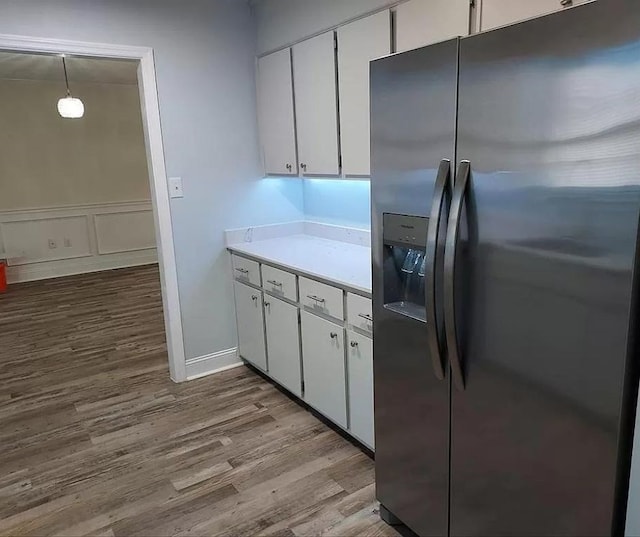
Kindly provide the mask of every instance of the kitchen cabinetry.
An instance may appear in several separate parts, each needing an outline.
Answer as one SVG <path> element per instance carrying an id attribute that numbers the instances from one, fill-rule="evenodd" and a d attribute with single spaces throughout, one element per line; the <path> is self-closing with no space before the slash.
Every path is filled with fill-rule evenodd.
<path id="1" fill-rule="evenodd" d="M 395 52 L 402 52 L 459 36 L 467 35 L 469 31 L 470 0 L 410 0 L 398 5 L 396 9 L 396 41 Z M 504 0 L 505 3 L 518 0 Z"/>
<path id="2" fill-rule="evenodd" d="M 384 11 L 340 27 L 337 31 L 338 49 L 338 80 L 340 111 L 340 126 L 342 165 L 342 173 L 346 175 L 355 175 L 366 176 L 370 175 L 369 112 L 369 62 L 373 59 L 390 54 L 391 36 L 390 11 Z"/>
<path id="3" fill-rule="evenodd" d="M 367 446 L 373 449 L 373 384 L 371 299 L 335 286 L 233 253 L 232 260 L 237 316 L 240 357 L 264 372 L 276 382 L 325 416 Z"/>
<path id="4" fill-rule="evenodd" d="M 373 347 L 371 338 L 348 329 L 347 363 L 350 425 L 350 430 L 354 436 L 373 449 L 374 445 L 374 422 L 373 407 L 374 403 L 373 380 Z"/>
<path id="5" fill-rule="evenodd" d="M 290 48 L 257 59 L 257 96 L 259 132 L 265 170 L 266 174 L 291 175 L 298 175 L 296 149 L 294 111 L 293 89 Z"/>
<path id="6" fill-rule="evenodd" d="M 304 379 L 305 392 L 304 397 L 306 402 L 343 428 L 347 428 L 347 422 L 344 329 L 336 324 L 305 311 L 301 311 L 301 321 Z"/>
<path id="7" fill-rule="evenodd" d="M 276 381 L 298 397 L 302 397 L 302 384 L 300 346 L 300 339 L 297 307 L 274 297 L 265 294 L 264 301 L 264 307 L 267 348 L 269 360 L 269 375 Z"/>
<path id="8" fill-rule="evenodd" d="M 480 6 L 480 27 L 483 31 L 540 16 L 581 4 L 588 0 L 537 0 L 534 2 L 527 0 L 482 0 Z"/>
<path id="9" fill-rule="evenodd" d="M 262 291 L 240 282 L 236 281 L 234 285 L 239 346 L 238 350 L 240 357 L 262 370 L 267 372 L 267 361 L 264 328 L 263 301 Z"/>
<path id="10" fill-rule="evenodd" d="M 293 50 L 293 64 L 295 95 L 295 106 L 299 160 L 301 173 L 312 175 L 336 175 L 340 174 L 339 157 L 337 111 L 336 70 L 334 40 L 334 32 L 332 31 L 294 45 Z"/>

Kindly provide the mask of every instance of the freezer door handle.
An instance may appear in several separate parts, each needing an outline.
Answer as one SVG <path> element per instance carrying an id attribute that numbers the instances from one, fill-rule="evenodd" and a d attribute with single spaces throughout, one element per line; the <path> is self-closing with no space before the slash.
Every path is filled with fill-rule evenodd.
<path id="1" fill-rule="evenodd" d="M 470 175 L 470 161 L 461 161 L 457 172 L 449 216 L 445 246 L 444 263 L 444 298 L 445 330 L 448 353 L 454 383 L 459 390 L 463 391 L 465 388 L 460 351 L 458 344 L 458 336 L 456 326 L 455 301 L 455 274 L 456 252 L 459 235 L 459 229 L 462 210 Z"/>
<path id="2" fill-rule="evenodd" d="M 426 258 L 425 265 L 425 284 L 426 326 L 431 359 L 435 376 L 440 380 L 445 379 L 444 364 L 444 356 L 446 352 L 445 336 L 442 329 L 443 323 L 438 323 L 437 305 L 436 270 L 439 254 L 443 250 L 438 240 L 442 236 L 441 229 L 444 213 L 451 195 L 451 162 L 444 158 L 440 163 L 434 188 L 433 199 L 429 220 L 425 253 Z"/>

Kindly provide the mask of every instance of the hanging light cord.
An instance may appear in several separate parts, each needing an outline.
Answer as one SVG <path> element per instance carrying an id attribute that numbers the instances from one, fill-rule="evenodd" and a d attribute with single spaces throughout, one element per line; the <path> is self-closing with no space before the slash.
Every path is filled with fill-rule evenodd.
<path id="1" fill-rule="evenodd" d="M 62 56 L 63 65 L 65 80 L 67 92 L 67 97 L 71 96 L 71 93 L 69 87 L 68 77 L 66 65 L 65 56 Z"/>

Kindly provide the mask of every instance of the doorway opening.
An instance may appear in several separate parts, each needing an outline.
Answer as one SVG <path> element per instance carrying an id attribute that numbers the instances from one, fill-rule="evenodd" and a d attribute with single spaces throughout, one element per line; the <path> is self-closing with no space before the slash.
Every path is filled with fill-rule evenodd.
<path id="1" fill-rule="evenodd" d="M 67 281 L 76 288 L 84 288 L 83 279 L 98 286 L 107 273 L 96 271 L 126 267 L 110 274 L 122 276 L 122 291 L 104 288 L 104 301 L 117 295 L 131 300 L 120 305 L 121 312 L 129 310 L 136 299 L 155 296 L 163 317 L 158 324 L 166 339 L 170 376 L 176 383 L 186 379 L 177 276 L 152 49 L 61 41 L 50 41 L 0 35 L 0 82 L 6 97 L 13 96 L 19 101 L 17 122 L 38 139 L 56 132 L 50 125 L 55 119 L 60 129 L 49 155 L 37 150 L 37 143 L 19 142 L 19 129 L 12 130 L 11 121 L 3 121 L 4 137 L 12 137 L 15 170 L 5 171 L 0 178 L 0 258 L 6 258 L 9 293 L 16 282 L 34 280 L 47 282 L 47 292 L 64 280 L 42 279 L 80 273 Z M 78 98 L 86 110 L 81 118 L 69 119 L 57 100 L 66 97 Z M 103 153 L 111 145 L 120 150 L 112 162 Z M 4 83 L 3 71 L 16 71 L 11 84 Z M 37 179 L 55 178 L 43 188 L 37 188 Z M 27 176 L 19 185 L 15 182 L 16 170 Z M 118 335 L 118 323 L 111 327 L 114 345 Z M 124 157 L 128 165 L 119 167 L 113 163 Z M 90 185 L 79 182 L 82 175 L 91 177 Z M 66 175 L 63 171 L 70 161 L 76 163 Z M 135 296 L 136 285 L 143 290 L 142 296 Z M 49 102 L 32 104 L 38 98 Z M 58 160 L 55 169 L 48 163 Z M 87 312 L 87 324 L 93 317 Z"/>

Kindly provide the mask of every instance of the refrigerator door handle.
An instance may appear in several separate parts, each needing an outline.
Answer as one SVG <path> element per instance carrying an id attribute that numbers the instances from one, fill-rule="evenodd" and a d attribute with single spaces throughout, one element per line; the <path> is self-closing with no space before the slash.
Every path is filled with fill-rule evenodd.
<path id="1" fill-rule="evenodd" d="M 443 380 L 445 376 L 443 360 L 446 350 L 445 338 L 442 332 L 442 323 L 438 326 L 437 320 L 436 303 L 437 294 L 436 289 L 436 270 L 438 258 L 438 252 L 442 249 L 437 239 L 441 236 L 441 228 L 447 198 L 451 193 L 451 162 L 444 158 L 440 163 L 434 188 L 433 199 L 429 220 L 425 253 L 426 258 L 425 265 L 425 287 L 426 325 L 430 352 L 434 373 L 437 379 Z"/>
<path id="2" fill-rule="evenodd" d="M 461 391 L 465 390 L 465 385 L 457 334 L 455 308 L 455 273 L 456 251 L 459 235 L 459 228 L 462 209 L 470 175 L 470 161 L 461 161 L 458 170 L 451 204 L 445 245 L 444 264 L 444 302 L 445 330 L 447 346 L 454 384 Z"/>

